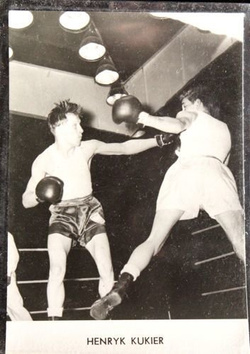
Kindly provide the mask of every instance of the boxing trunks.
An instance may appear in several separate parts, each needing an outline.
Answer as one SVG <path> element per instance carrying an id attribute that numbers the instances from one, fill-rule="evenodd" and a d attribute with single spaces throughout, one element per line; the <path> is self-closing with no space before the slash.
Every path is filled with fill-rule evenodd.
<path id="1" fill-rule="evenodd" d="M 204 209 L 212 218 L 221 213 L 232 210 L 242 210 L 237 191 L 235 180 L 231 172 L 228 167 L 216 158 L 207 156 L 195 156 L 197 157 L 183 158 L 179 157 L 177 161 L 170 167 L 166 174 L 160 189 L 157 201 L 157 210 L 174 209 L 183 210 L 184 214 L 182 215 L 181 220 L 190 219 L 197 217 L 200 209 Z"/>
<path id="2" fill-rule="evenodd" d="M 91 195 L 85 197 L 62 201 L 55 205 L 50 205 L 51 216 L 49 222 L 49 234 L 58 233 L 70 238 L 73 240 L 73 246 L 75 246 L 79 243 L 83 248 L 96 234 L 106 233 L 104 216 L 102 207 L 99 201 Z"/>

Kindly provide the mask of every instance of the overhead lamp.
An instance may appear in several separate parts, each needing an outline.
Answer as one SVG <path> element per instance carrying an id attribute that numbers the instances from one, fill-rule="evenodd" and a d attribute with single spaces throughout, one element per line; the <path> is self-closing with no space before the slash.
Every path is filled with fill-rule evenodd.
<path id="1" fill-rule="evenodd" d="M 90 21 L 90 17 L 88 13 L 80 11 L 66 11 L 61 14 L 59 18 L 59 22 L 62 27 L 68 30 L 73 31 L 80 31 L 86 27 L 89 23 Z"/>
<path id="2" fill-rule="evenodd" d="M 95 80 L 98 84 L 103 85 L 110 85 L 117 81 L 119 77 L 119 75 L 117 71 L 111 58 L 106 56 L 101 60 L 96 72 Z"/>
<path id="3" fill-rule="evenodd" d="M 111 88 L 107 97 L 107 98 L 106 102 L 110 105 L 111 105 L 112 107 L 116 100 L 124 96 L 128 95 L 128 93 L 125 89 L 121 82 L 117 81 L 113 84 L 112 84 Z"/>
<path id="4" fill-rule="evenodd" d="M 94 61 L 98 60 L 102 58 L 106 52 L 106 49 L 102 41 L 102 39 L 98 31 L 95 27 L 93 23 L 90 23 L 90 24 L 86 30 L 85 36 L 84 37 L 80 45 L 79 54 L 82 58 L 88 61 Z"/>
<path id="5" fill-rule="evenodd" d="M 10 61 L 13 57 L 13 53 L 14 55 L 13 50 L 9 45 L 9 47 L 8 54 L 9 58 Z"/>
<path id="6" fill-rule="evenodd" d="M 30 26 L 33 21 L 33 15 L 30 11 L 22 10 L 10 10 L 9 13 L 9 27 L 15 29 L 22 29 L 26 27 Z"/>
<path id="7" fill-rule="evenodd" d="M 134 138 L 139 138 L 143 136 L 143 134 L 144 136 L 146 132 L 143 130 L 139 129 L 137 130 L 133 133 L 131 137 Z"/>

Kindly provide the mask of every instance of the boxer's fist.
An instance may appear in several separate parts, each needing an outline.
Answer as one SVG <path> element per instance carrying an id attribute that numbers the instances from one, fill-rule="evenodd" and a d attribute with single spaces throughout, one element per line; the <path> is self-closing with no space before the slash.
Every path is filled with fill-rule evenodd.
<path id="1" fill-rule="evenodd" d="M 55 204 L 61 201 L 62 196 L 63 192 L 63 181 L 56 177 L 52 176 L 49 176 L 44 178 L 37 184 L 35 192 L 37 197 L 38 202 L 48 202 L 52 204 Z"/>
<path id="2" fill-rule="evenodd" d="M 113 121 L 117 124 L 121 124 L 123 122 L 136 124 L 138 121 L 138 117 L 140 113 L 142 110 L 142 106 L 139 100 L 135 97 L 131 95 L 126 96 L 119 98 L 121 99 L 116 100 L 113 106 L 112 111 L 112 117 Z"/>
<path id="3" fill-rule="evenodd" d="M 157 143 L 159 147 L 163 147 L 163 146 L 172 144 L 173 143 L 175 138 L 174 134 L 166 133 L 163 134 L 155 135 L 155 138 Z"/>

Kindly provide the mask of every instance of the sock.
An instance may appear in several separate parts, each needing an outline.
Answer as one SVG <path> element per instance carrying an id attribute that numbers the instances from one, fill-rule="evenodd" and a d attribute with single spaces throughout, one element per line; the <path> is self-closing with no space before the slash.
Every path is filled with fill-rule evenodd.
<path id="1" fill-rule="evenodd" d="M 51 307 L 47 308 L 48 317 L 62 317 L 63 309 L 63 307 L 59 308 L 49 308 Z"/>
<path id="2" fill-rule="evenodd" d="M 131 274 L 133 277 L 133 281 L 135 281 L 140 274 L 140 271 L 138 267 L 132 264 L 128 263 L 122 268 L 124 269 L 122 269 L 120 274 L 127 273 Z"/>

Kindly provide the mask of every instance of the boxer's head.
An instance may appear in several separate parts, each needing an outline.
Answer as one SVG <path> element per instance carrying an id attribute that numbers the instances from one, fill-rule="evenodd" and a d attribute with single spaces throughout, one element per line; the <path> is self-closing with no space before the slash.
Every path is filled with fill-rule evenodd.
<path id="1" fill-rule="evenodd" d="M 80 118 L 82 118 L 83 112 L 83 110 L 81 106 L 75 103 L 70 102 L 69 98 L 68 100 L 61 101 L 60 103 L 56 104 L 49 114 L 48 117 L 47 121 L 51 132 L 52 132 L 53 135 L 56 127 L 61 125 L 67 118 L 67 114 L 70 113 L 74 114 Z"/>
<path id="2" fill-rule="evenodd" d="M 209 114 L 216 118 L 220 117 L 219 116 L 219 105 L 217 101 L 217 97 L 215 97 L 215 92 L 203 85 L 199 85 L 192 87 L 183 92 L 180 96 L 180 99 L 182 104 L 183 110 L 200 111 L 198 110 L 204 111 Z"/>

